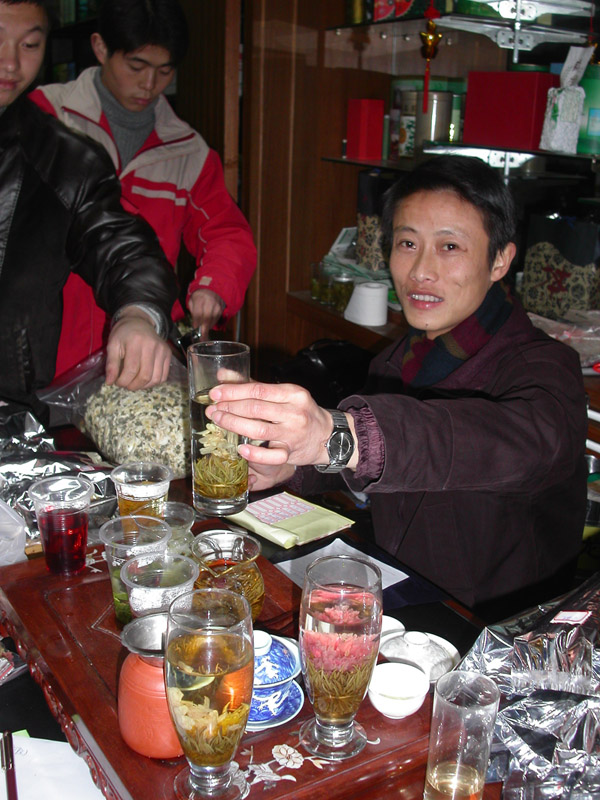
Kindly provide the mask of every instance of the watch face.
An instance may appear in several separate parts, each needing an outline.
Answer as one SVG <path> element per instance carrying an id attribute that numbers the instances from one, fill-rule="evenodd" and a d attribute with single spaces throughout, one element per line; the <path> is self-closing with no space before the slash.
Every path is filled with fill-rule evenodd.
<path id="1" fill-rule="evenodd" d="M 341 463 L 346 463 L 352 455 L 354 442 L 350 433 L 346 431 L 334 431 L 328 442 L 328 451 L 330 458 L 330 463 L 334 464 Z"/>

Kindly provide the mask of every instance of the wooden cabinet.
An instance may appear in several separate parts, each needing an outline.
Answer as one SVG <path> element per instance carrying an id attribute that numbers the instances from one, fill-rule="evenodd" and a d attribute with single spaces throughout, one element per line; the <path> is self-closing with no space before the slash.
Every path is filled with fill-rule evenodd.
<path id="1" fill-rule="evenodd" d="M 400 36 L 386 36 L 385 25 L 336 30 L 344 17 L 344 0 L 305 0 L 291 3 L 284 0 L 249 0 L 244 5 L 244 76 L 242 132 L 242 207 L 253 227 L 259 254 L 259 267 L 248 294 L 242 322 L 242 337 L 254 348 L 256 377 L 268 377 L 270 366 L 292 356 L 298 349 L 330 329 L 312 306 L 294 294 L 309 288 L 310 263 L 323 257 L 343 227 L 356 225 L 357 177 L 362 165 L 329 160 L 340 153 L 345 136 L 347 101 L 354 97 L 381 98 L 389 107 L 392 79 L 398 75 L 423 74 L 425 64 L 420 53 L 419 31 L 424 29 L 424 20 L 407 21 Z M 507 54 L 487 38 L 466 32 L 447 32 L 432 67 L 432 76 L 464 77 L 470 69 L 505 69 Z M 331 336 L 344 339 L 347 328 L 335 326 Z"/>

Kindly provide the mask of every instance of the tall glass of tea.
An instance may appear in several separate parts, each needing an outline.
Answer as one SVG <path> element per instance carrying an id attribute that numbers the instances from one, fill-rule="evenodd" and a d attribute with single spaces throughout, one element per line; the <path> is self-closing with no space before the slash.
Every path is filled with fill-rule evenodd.
<path id="1" fill-rule="evenodd" d="M 247 506 L 248 490 L 248 462 L 237 454 L 238 445 L 246 438 L 221 428 L 209 420 L 204 413 L 210 403 L 209 390 L 218 384 L 249 381 L 250 367 L 250 349 L 248 345 L 236 342 L 222 341 L 207 341 L 191 345 L 187 350 L 190 404 L 193 492 L 193 503 L 196 511 L 207 516 L 224 516 L 242 511 Z"/>
<path id="2" fill-rule="evenodd" d="M 165 680 L 169 710 L 189 766 L 175 777 L 175 795 L 178 800 L 199 800 L 203 798 L 217 798 L 221 800 L 235 800 L 245 796 L 247 789 L 245 778 L 231 763 L 246 727 L 252 696 L 254 662 L 252 621 L 249 604 L 243 596 L 226 589 L 201 589 L 181 595 L 171 604 L 168 615 L 165 660 Z"/>
<path id="3" fill-rule="evenodd" d="M 88 512 L 93 490 L 93 483 L 85 476 L 64 476 L 60 474 L 34 482 L 28 491 L 35 509 L 46 565 L 50 572 L 70 576 L 79 572 L 85 567 L 88 529 Z"/>
<path id="4" fill-rule="evenodd" d="M 362 751 L 367 739 L 364 729 L 354 719 L 367 690 L 378 653 L 381 630 L 382 604 L 381 571 L 369 559 L 346 556 L 327 556 L 316 559 L 306 570 L 301 602 L 299 640 L 304 683 L 316 717 L 304 723 L 300 730 L 300 744 L 310 753 L 326 760 L 336 761 L 351 757 Z"/>

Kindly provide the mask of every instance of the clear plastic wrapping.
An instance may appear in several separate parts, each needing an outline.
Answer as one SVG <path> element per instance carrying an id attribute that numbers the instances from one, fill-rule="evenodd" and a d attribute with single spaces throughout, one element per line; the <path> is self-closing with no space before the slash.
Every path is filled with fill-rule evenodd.
<path id="1" fill-rule="evenodd" d="M 496 625 L 485 628 L 461 663 L 460 668 L 477 670 L 493 678 L 501 690 L 503 699 L 496 723 L 488 780 L 504 780 L 503 800 L 597 800 L 600 795 L 600 649 L 598 640 L 600 627 L 600 575 L 595 575 L 570 593 Z"/>

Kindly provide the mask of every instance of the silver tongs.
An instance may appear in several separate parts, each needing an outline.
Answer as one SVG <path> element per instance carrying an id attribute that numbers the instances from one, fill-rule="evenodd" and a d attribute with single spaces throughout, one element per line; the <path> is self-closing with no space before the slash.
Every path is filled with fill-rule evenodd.
<path id="1" fill-rule="evenodd" d="M 11 731 L 4 731 L 1 736 L 0 743 L 0 754 L 1 766 L 5 773 L 6 786 L 7 792 L 7 800 L 18 800 L 18 796 L 16 782 L 16 776 L 14 764 L 14 754 L 12 736 Z"/>

